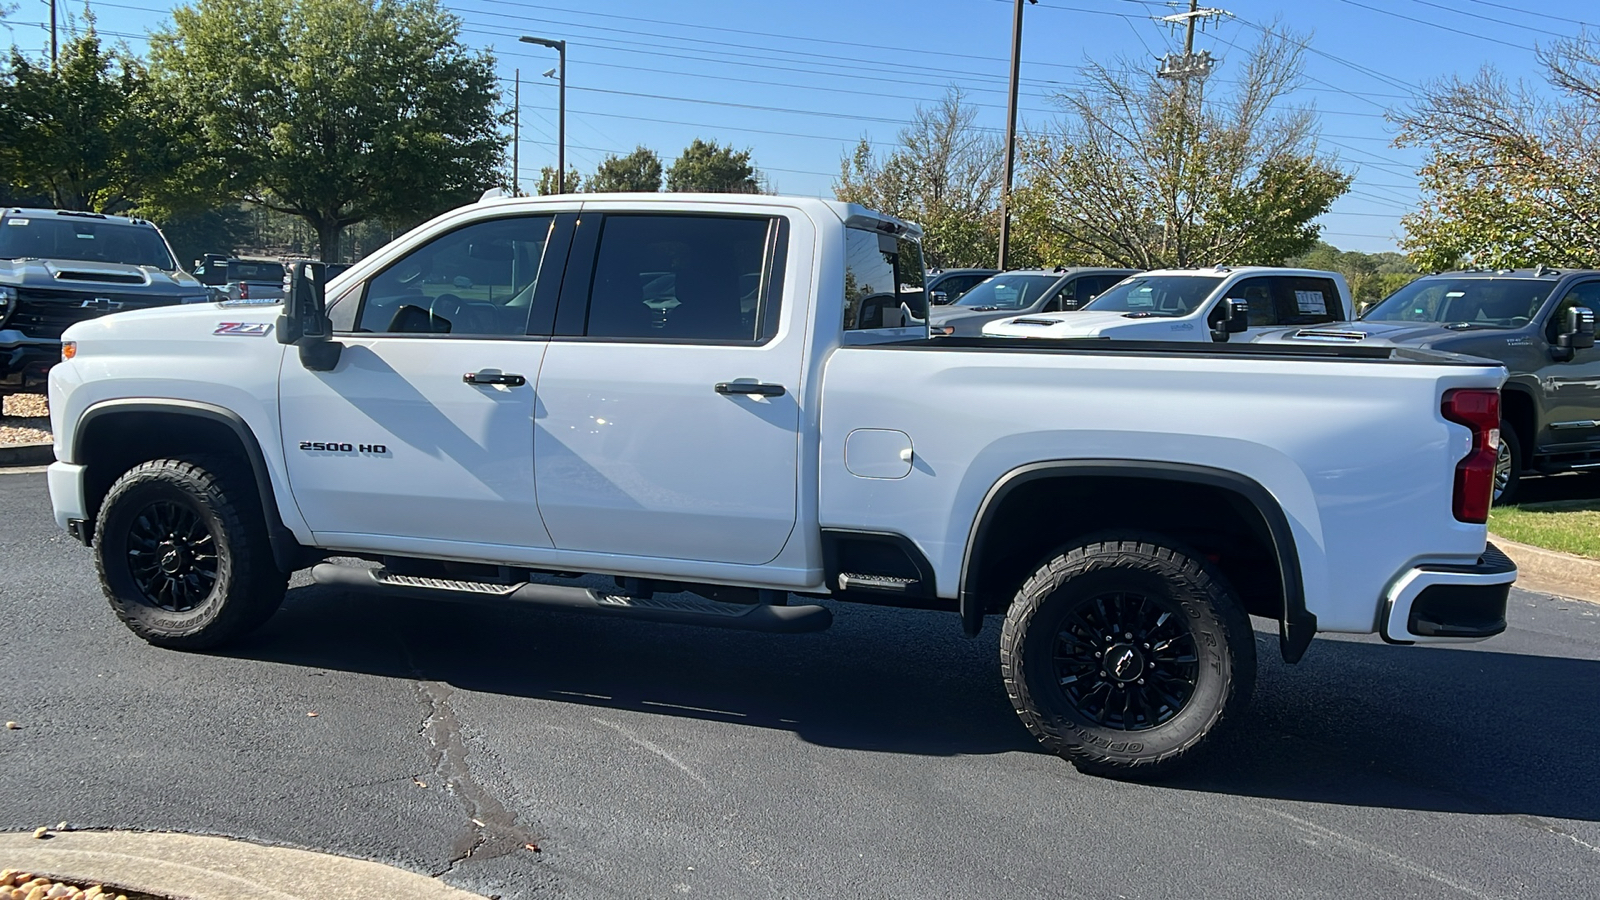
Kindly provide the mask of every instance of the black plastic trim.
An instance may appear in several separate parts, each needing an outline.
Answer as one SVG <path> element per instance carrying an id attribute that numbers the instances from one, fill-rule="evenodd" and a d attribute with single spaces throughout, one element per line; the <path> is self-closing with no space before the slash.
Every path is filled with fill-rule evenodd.
<path id="1" fill-rule="evenodd" d="M 1316 633 L 1317 619 L 1306 608 L 1303 581 L 1292 531 L 1281 507 L 1266 488 L 1240 473 L 1190 464 L 1124 460 L 1088 459 L 1041 462 L 1024 466 L 1007 473 L 990 490 L 980 507 L 968 540 L 960 576 L 960 612 L 964 634 L 975 637 L 982 629 L 985 604 L 972 588 L 971 580 L 980 569 L 984 541 L 995 512 L 1012 489 L 1032 481 L 1047 478 L 1135 477 L 1200 484 L 1232 491 L 1247 500 L 1261 515 L 1278 558 L 1284 606 L 1280 622 L 1280 650 L 1286 663 L 1299 662 Z"/>
<path id="2" fill-rule="evenodd" d="M 1299 344 L 1136 341 L 1097 338 L 1073 339 L 950 336 L 935 338 L 873 344 L 873 349 L 915 352 L 922 351 L 977 350 L 998 353 L 1047 353 L 1077 355 L 1099 355 L 1164 357 L 1183 356 L 1219 359 L 1245 357 L 1287 360 L 1308 359 L 1351 362 L 1360 361 L 1484 368 L 1499 364 L 1456 354 L 1395 346 Z"/>
<path id="3" fill-rule="evenodd" d="M 268 535 L 275 561 L 282 570 L 293 571 L 310 565 L 322 557 L 317 551 L 304 547 L 284 524 L 276 502 L 270 475 L 259 443 L 249 426 L 237 413 L 224 408 L 194 401 L 171 399 L 126 399 L 105 401 L 91 407 L 82 414 L 75 429 L 70 462 L 76 462 L 84 458 L 82 443 L 92 421 L 110 415 L 152 413 L 174 413 L 219 422 L 232 429 L 244 448 L 251 467 L 266 520 Z"/>

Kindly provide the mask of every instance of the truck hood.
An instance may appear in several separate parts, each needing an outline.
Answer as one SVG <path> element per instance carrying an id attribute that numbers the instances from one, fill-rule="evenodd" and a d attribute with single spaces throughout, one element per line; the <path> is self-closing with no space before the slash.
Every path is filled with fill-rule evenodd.
<path id="1" fill-rule="evenodd" d="M 1193 331 L 1204 327 L 1189 318 L 1169 318 L 1165 317 L 1129 318 L 1124 312 L 1080 310 L 1068 312 L 1033 314 L 1000 319 L 985 326 L 983 334 L 993 336 L 1057 338 L 1166 339 L 1174 333 Z"/>
<path id="2" fill-rule="evenodd" d="M 25 258 L 0 261 L 0 283 L 14 286 L 89 293 L 97 291 L 156 297 L 194 296 L 205 292 L 204 286 L 192 276 L 180 270 L 166 271 L 150 267 L 105 262 Z"/>
<path id="3" fill-rule="evenodd" d="M 1302 326 L 1265 332 L 1254 338 L 1256 342 L 1297 344 L 1306 343 L 1380 346 L 1406 346 L 1418 348 L 1431 348 L 1441 343 L 1453 343 L 1470 336 L 1479 336 L 1495 332 L 1512 333 L 1512 329 L 1467 329 L 1442 327 L 1439 323 L 1365 320 L 1312 326 Z"/>

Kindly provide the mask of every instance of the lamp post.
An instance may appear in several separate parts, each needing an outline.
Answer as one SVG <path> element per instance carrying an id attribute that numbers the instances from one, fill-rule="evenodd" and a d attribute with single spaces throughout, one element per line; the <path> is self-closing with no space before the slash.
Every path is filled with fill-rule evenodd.
<path id="1" fill-rule="evenodd" d="M 518 39 L 523 42 L 545 46 L 556 50 L 559 55 L 558 118 L 558 162 L 555 189 L 557 193 L 565 193 L 565 163 L 564 159 L 565 143 L 565 60 L 566 44 L 564 40 L 554 40 L 524 34 Z"/>

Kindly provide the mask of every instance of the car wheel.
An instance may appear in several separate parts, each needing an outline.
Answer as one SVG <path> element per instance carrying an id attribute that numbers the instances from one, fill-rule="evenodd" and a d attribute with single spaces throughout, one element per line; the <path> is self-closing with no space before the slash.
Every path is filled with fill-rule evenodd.
<path id="1" fill-rule="evenodd" d="M 1502 420 L 1500 424 L 1500 440 L 1494 472 L 1493 489 L 1493 504 L 1498 505 L 1508 505 L 1515 502 L 1520 484 L 1523 458 L 1520 442 L 1515 432 L 1506 421 Z"/>
<path id="2" fill-rule="evenodd" d="M 1042 745 L 1089 773 L 1132 780 L 1169 775 L 1241 713 L 1253 688 L 1256 662 L 1253 630 L 1234 593 L 1202 557 L 1146 535 L 1102 538 L 1064 549 L 1039 568 L 1021 587 L 1007 615 L 1001 637 L 1002 672 L 1009 697 L 1022 720 Z"/>
<path id="3" fill-rule="evenodd" d="M 153 645 L 181 649 L 209 649 L 244 635 L 263 624 L 281 604 L 289 577 L 273 561 L 258 497 L 247 478 L 230 476 L 232 469 L 220 460 L 184 461 L 166 458 L 143 463 L 116 479 L 100 507 L 95 538 L 96 564 L 102 587 L 115 613 L 134 633 Z"/>

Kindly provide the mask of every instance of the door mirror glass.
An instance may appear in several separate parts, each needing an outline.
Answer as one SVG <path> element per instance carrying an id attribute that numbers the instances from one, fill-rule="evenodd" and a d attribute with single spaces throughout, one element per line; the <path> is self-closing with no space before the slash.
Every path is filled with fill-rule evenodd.
<path id="1" fill-rule="evenodd" d="M 941 290 L 934 290 L 929 293 L 929 302 L 934 305 L 944 305 L 949 304 L 950 300 L 946 292 Z"/>
<path id="2" fill-rule="evenodd" d="M 288 263 L 284 276 L 284 290 L 283 313 L 276 327 L 278 342 L 285 344 L 300 344 L 310 341 L 326 340 L 331 334 L 331 326 L 327 318 L 325 295 L 325 263 L 304 260 Z"/>
<path id="3" fill-rule="evenodd" d="M 1249 326 L 1250 305 L 1248 301 L 1240 298 L 1228 298 L 1221 301 L 1211 316 L 1211 333 L 1214 340 L 1221 342 L 1227 341 L 1230 335 L 1245 332 Z"/>

